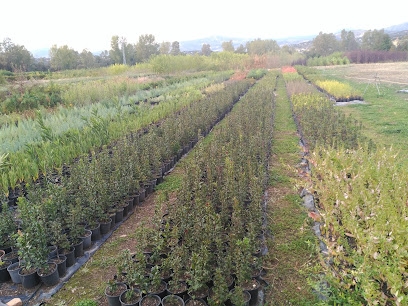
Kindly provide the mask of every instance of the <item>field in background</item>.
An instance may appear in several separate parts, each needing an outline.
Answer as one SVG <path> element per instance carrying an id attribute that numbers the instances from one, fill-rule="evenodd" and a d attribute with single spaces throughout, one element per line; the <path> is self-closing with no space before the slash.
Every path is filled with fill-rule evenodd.
<path id="1" fill-rule="evenodd" d="M 332 76 L 340 77 L 353 80 L 354 81 L 362 83 L 372 82 L 376 74 L 381 78 L 381 82 L 393 84 L 406 85 L 408 86 L 408 62 L 400 62 L 396 63 L 385 63 L 363 64 L 354 64 L 338 66 L 315 67 L 320 70 L 325 74 Z"/>

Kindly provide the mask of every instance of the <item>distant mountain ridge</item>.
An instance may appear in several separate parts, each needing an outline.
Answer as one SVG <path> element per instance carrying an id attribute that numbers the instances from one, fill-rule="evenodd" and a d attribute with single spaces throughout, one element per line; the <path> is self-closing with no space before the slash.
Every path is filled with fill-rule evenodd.
<path id="1" fill-rule="evenodd" d="M 216 35 L 208 37 L 185 41 L 180 41 L 180 50 L 184 52 L 193 51 L 201 51 L 202 45 L 205 44 L 210 44 L 211 50 L 217 52 L 222 50 L 222 42 L 226 42 L 232 40 L 234 47 L 237 48 L 241 44 L 245 46 L 246 43 L 257 38 L 240 38 Z M 301 49 L 305 49 L 318 34 L 313 35 L 297 36 L 277 39 L 269 38 L 277 41 L 280 46 L 287 45 L 292 45 Z M 408 22 L 391 26 L 384 28 L 385 32 L 391 36 L 394 39 L 408 34 Z M 35 58 L 44 57 L 49 57 L 49 48 L 41 48 L 43 49 L 31 50 L 32 53 Z M 348 29 L 348 31 L 353 31 L 357 39 L 360 39 L 367 30 L 357 29 L 359 30 L 352 29 Z M 340 38 L 340 31 L 336 33 L 334 33 L 339 40 Z M 96 51 L 92 54 L 98 55 L 102 52 Z"/>

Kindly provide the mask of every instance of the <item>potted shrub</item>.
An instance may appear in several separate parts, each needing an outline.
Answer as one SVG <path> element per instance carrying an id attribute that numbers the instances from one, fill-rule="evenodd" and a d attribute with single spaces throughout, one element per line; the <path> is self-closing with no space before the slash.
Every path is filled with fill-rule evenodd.
<path id="1" fill-rule="evenodd" d="M 156 295 L 152 295 L 150 294 L 145 296 L 144 296 L 140 302 L 140 306 L 157 306 L 161 305 L 161 301 L 162 301 L 160 297 Z"/>
<path id="2" fill-rule="evenodd" d="M 20 259 L 23 263 L 23 268 L 19 272 L 24 288 L 30 288 L 36 286 L 40 281 L 37 273 L 37 269 L 45 268 L 48 258 L 49 250 L 47 244 L 48 243 L 47 238 L 48 237 L 44 220 L 44 213 L 39 206 L 34 203 L 30 203 L 24 198 L 19 198 L 18 204 L 24 228 L 18 232 L 17 241 L 18 252 Z"/>
<path id="3" fill-rule="evenodd" d="M 130 288 L 121 294 L 119 299 L 121 303 L 122 306 L 132 306 L 139 305 L 139 303 L 142 297 L 142 295 L 141 291 L 135 288 Z"/>
<path id="4" fill-rule="evenodd" d="M 127 290 L 127 286 L 123 283 L 118 283 L 112 280 L 108 281 L 107 286 L 105 289 L 105 295 L 107 298 L 109 306 L 120 306 L 121 304 L 119 299 L 121 294 Z"/>
<path id="5" fill-rule="evenodd" d="M 158 266 L 154 266 L 151 270 L 150 281 L 149 285 L 147 289 L 148 294 L 160 296 L 158 297 L 162 298 L 166 295 L 167 283 L 162 280 L 161 278 L 160 271 Z"/>
<path id="6" fill-rule="evenodd" d="M 8 205 L 5 201 L 2 205 L 2 211 L 0 214 L 0 250 L 4 250 L 6 254 L 7 253 L 11 252 L 11 248 L 13 245 L 13 236 L 17 231 L 17 226 L 14 220 L 12 212 L 8 206 Z"/>
<path id="7" fill-rule="evenodd" d="M 164 297 L 162 301 L 162 305 L 167 306 L 184 306 L 185 304 L 183 300 L 180 296 L 174 295 L 169 295 L 165 297 Z"/>

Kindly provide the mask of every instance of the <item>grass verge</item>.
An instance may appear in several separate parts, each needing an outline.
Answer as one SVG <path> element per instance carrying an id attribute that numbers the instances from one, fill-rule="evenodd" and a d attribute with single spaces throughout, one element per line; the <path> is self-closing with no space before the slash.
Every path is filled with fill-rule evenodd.
<path id="1" fill-rule="evenodd" d="M 265 267 L 268 273 L 265 278 L 270 284 L 266 291 L 266 305 L 315 305 L 319 302 L 307 280 L 317 262 L 317 255 L 315 251 L 317 240 L 311 229 L 311 222 L 301 204 L 301 200 L 297 192 L 293 187 L 293 180 L 297 175 L 293 169 L 299 161 L 299 140 L 283 81 L 281 78 L 278 83 L 278 87 L 276 100 L 275 125 L 270 166 L 270 176 L 268 192 L 268 221 L 269 229 L 273 237 L 268 240 L 269 253 L 265 261 Z"/>

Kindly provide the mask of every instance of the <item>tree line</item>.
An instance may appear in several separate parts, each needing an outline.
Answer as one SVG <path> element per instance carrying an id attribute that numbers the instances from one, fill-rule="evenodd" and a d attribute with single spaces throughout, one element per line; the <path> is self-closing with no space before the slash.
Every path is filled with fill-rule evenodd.
<path id="1" fill-rule="evenodd" d="M 133 65 L 148 61 L 153 55 L 183 55 L 186 53 L 181 52 L 179 41 L 158 43 L 152 34 L 140 35 L 137 43 L 129 43 L 125 37 L 120 37 L 116 35 L 111 38 L 110 50 L 106 50 L 97 55 L 85 49 L 80 53 L 67 45 L 60 46 L 54 45 L 49 49 L 49 58 L 34 58 L 32 54 L 22 45 L 15 44 L 8 38 L 4 39 L 0 44 L 0 70 L 15 71 L 13 70 L 34 71 L 55 71 L 73 69 L 84 69 L 104 67 L 115 64 L 122 64 Z M 224 42 L 222 44 L 223 51 L 238 53 L 242 54 L 246 53 L 259 55 L 271 52 L 278 52 L 280 49 L 276 41 L 256 39 L 238 47 L 235 49 L 232 41 Z M 208 57 L 212 52 L 210 44 L 203 44 L 200 52 L 195 52 Z"/>
<path id="2" fill-rule="evenodd" d="M 340 40 L 339 41 L 333 33 L 324 33 L 320 32 L 314 39 L 312 43 L 312 48 L 307 53 L 308 57 L 323 56 L 327 56 L 336 52 L 350 52 L 359 50 L 374 51 L 408 51 L 408 36 L 405 37 L 397 41 L 397 45 L 394 45 L 389 34 L 385 33 L 384 29 L 380 30 L 372 30 L 366 31 L 360 39 L 356 39 L 355 34 L 351 31 L 347 31 L 343 29 L 340 36 Z"/>

